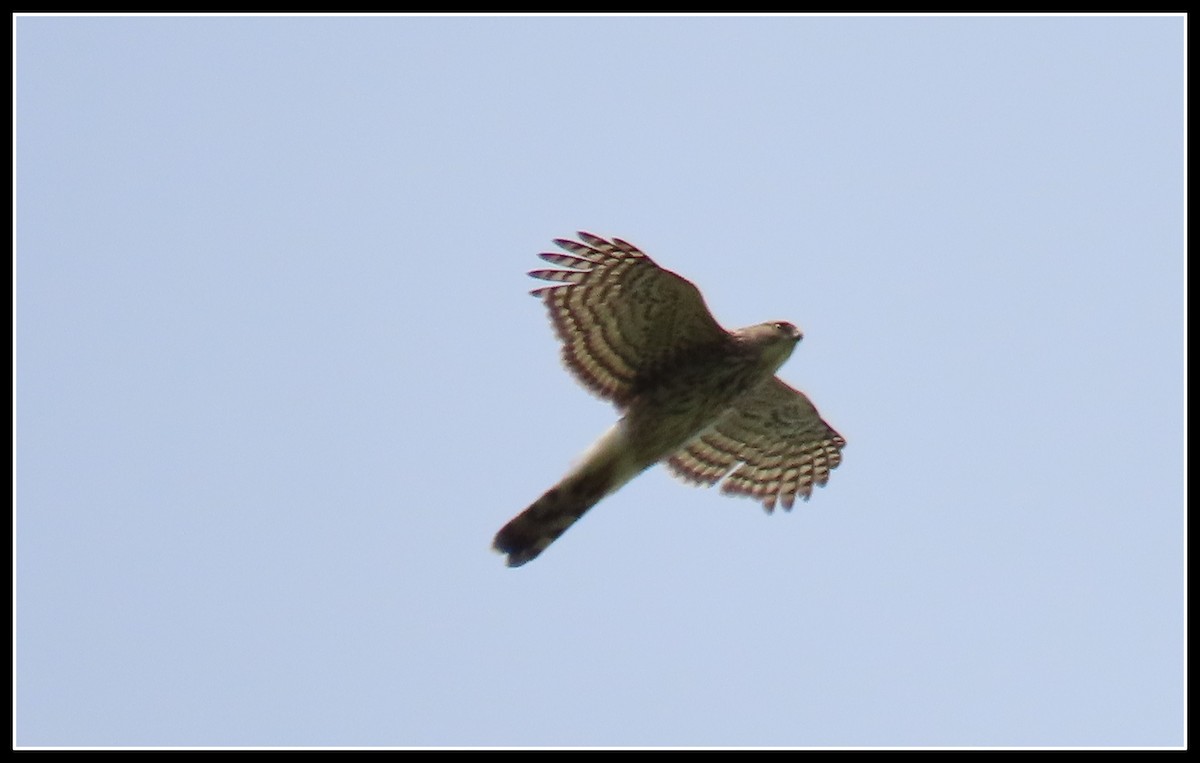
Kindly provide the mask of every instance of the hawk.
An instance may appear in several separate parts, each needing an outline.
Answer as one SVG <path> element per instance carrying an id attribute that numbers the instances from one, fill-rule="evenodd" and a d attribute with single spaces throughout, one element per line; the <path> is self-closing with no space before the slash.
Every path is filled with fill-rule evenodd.
<path id="1" fill-rule="evenodd" d="M 723 492 L 753 497 L 770 513 L 778 503 L 790 510 L 797 496 L 809 499 L 814 485 L 823 486 L 840 460 L 845 440 L 823 420 L 807 397 L 774 375 L 802 338 L 801 330 L 787 321 L 771 321 L 729 332 L 722 328 L 709 312 L 696 285 L 656 264 L 643 251 L 620 239 L 605 239 L 580 231 L 579 242 L 559 238 L 553 242 L 567 253 L 541 253 L 540 258 L 563 269 L 531 270 L 530 276 L 557 284 L 530 292 L 544 302 L 561 344 L 564 364 L 586 388 L 615 404 L 622 417 L 587 452 L 567 475 L 496 534 L 493 548 L 507 555 L 507 565 L 515 567 L 533 560 L 595 504 L 659 461 L 686 481 L 710 486 L 724 479 Z"/>

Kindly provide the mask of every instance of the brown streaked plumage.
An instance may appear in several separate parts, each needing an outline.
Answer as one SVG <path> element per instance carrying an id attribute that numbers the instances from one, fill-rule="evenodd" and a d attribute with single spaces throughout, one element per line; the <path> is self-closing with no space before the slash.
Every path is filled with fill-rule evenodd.
<path id="1" fill-rule="evenodd" d="M 545 302 L 560 341 L 565 364 L 585 387 L 615 404 L 623 416 L 561 481 L 497 532 L 493 547 L 508 555 L 508 566 L 519 566 L 535 558 L 590 508 L 653 464 L 663 461 L 681 479 L 708 486 L 723 480 L 722 491 L 754 497 L 770 513 L 778 502 L 790 510 L 797 496 L 808 500 L 814 486 L 824 485 L 839 462 L 846 441 L 824 422 L 806 396 L 774 376 L 803 336 L 791 322 L 773 321 L 728 332 L 715 321 L 694 284 L 660 267 L 630 243 L 579 232 L 580 242 L 558 239 L 554 242 L 569 254 L 541 253 L 542 259 L 566 269 L 533 270 L 529 275 L 558 284 L 531 292 Z"/>

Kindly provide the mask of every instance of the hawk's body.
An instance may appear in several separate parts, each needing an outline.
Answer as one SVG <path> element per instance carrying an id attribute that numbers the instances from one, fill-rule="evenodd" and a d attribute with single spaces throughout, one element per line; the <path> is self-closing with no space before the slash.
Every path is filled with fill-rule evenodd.
<path id="1" fill-rule="evenodd" d="M 591 447 L 574 470 L 497 533 L 494 548 L 507 554 L 510 567 L 531 561 L 591 507 L 644 470 L 661 460 L 685 480 L 711 485 L 727 476 L 722 490 L 754 496 L 770 511 L 778 500 L 790 509 L 797 494 L 807 500 L 814 485 L 824 485 L 846 442 L 822 420 L 806 397 L 773 376 L 802 337 L 791 323 L 776 321 L 727 332 L 716 323 L 693 284 L 659 267 L 643 253 L 620 239 L 609 241 L 581 232 L 582 244 L 559 239 L 554 242 L 573 255 L 542 253 L 545 260 L 573 270 L 537 270 L 532 276 L 565 284 L 534 290 L 547 305 L 563 347 L 564 362 L 585 386 L 615 403 L 624 416 Z"/>

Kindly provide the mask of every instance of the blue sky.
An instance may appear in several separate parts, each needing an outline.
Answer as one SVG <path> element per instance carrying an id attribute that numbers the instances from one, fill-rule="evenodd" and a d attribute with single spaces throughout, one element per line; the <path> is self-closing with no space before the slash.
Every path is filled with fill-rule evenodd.
<path id="1" fill-rule="evenodd" d="M 16 740 L 17 745 L 685 746 L 1182 745 L 1184 741 L 1184 19 L 1180 17 L 322 18 L 21 17 L 15 20 Z M 511 570 L 488 547 L 495 531 L 554 482 L 616 415 L 567 375 L 541 304 L 526 295 L 538 252 L 580 229 L 627 239 L 698 285 L 723 326 L 791 319 L 807 335 L 780 375 L 805 391 L 849 444 L 828 485 L 789 514 L 682 484 L 657 467 L 607 499 L 531 565 Z"/>

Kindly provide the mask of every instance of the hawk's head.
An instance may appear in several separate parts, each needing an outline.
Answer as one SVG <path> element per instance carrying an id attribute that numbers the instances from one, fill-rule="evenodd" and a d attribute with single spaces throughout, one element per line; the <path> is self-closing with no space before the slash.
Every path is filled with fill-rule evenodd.
<path id="1" fill-rule="evenodd" d="M 772 373 L 784 363 L 803 336 L 799 328 L 787 321 L 770 321 L 737 330 L 733 333 L 738 342 L 758 355 L 764 366 L 770 368 Z"/>

